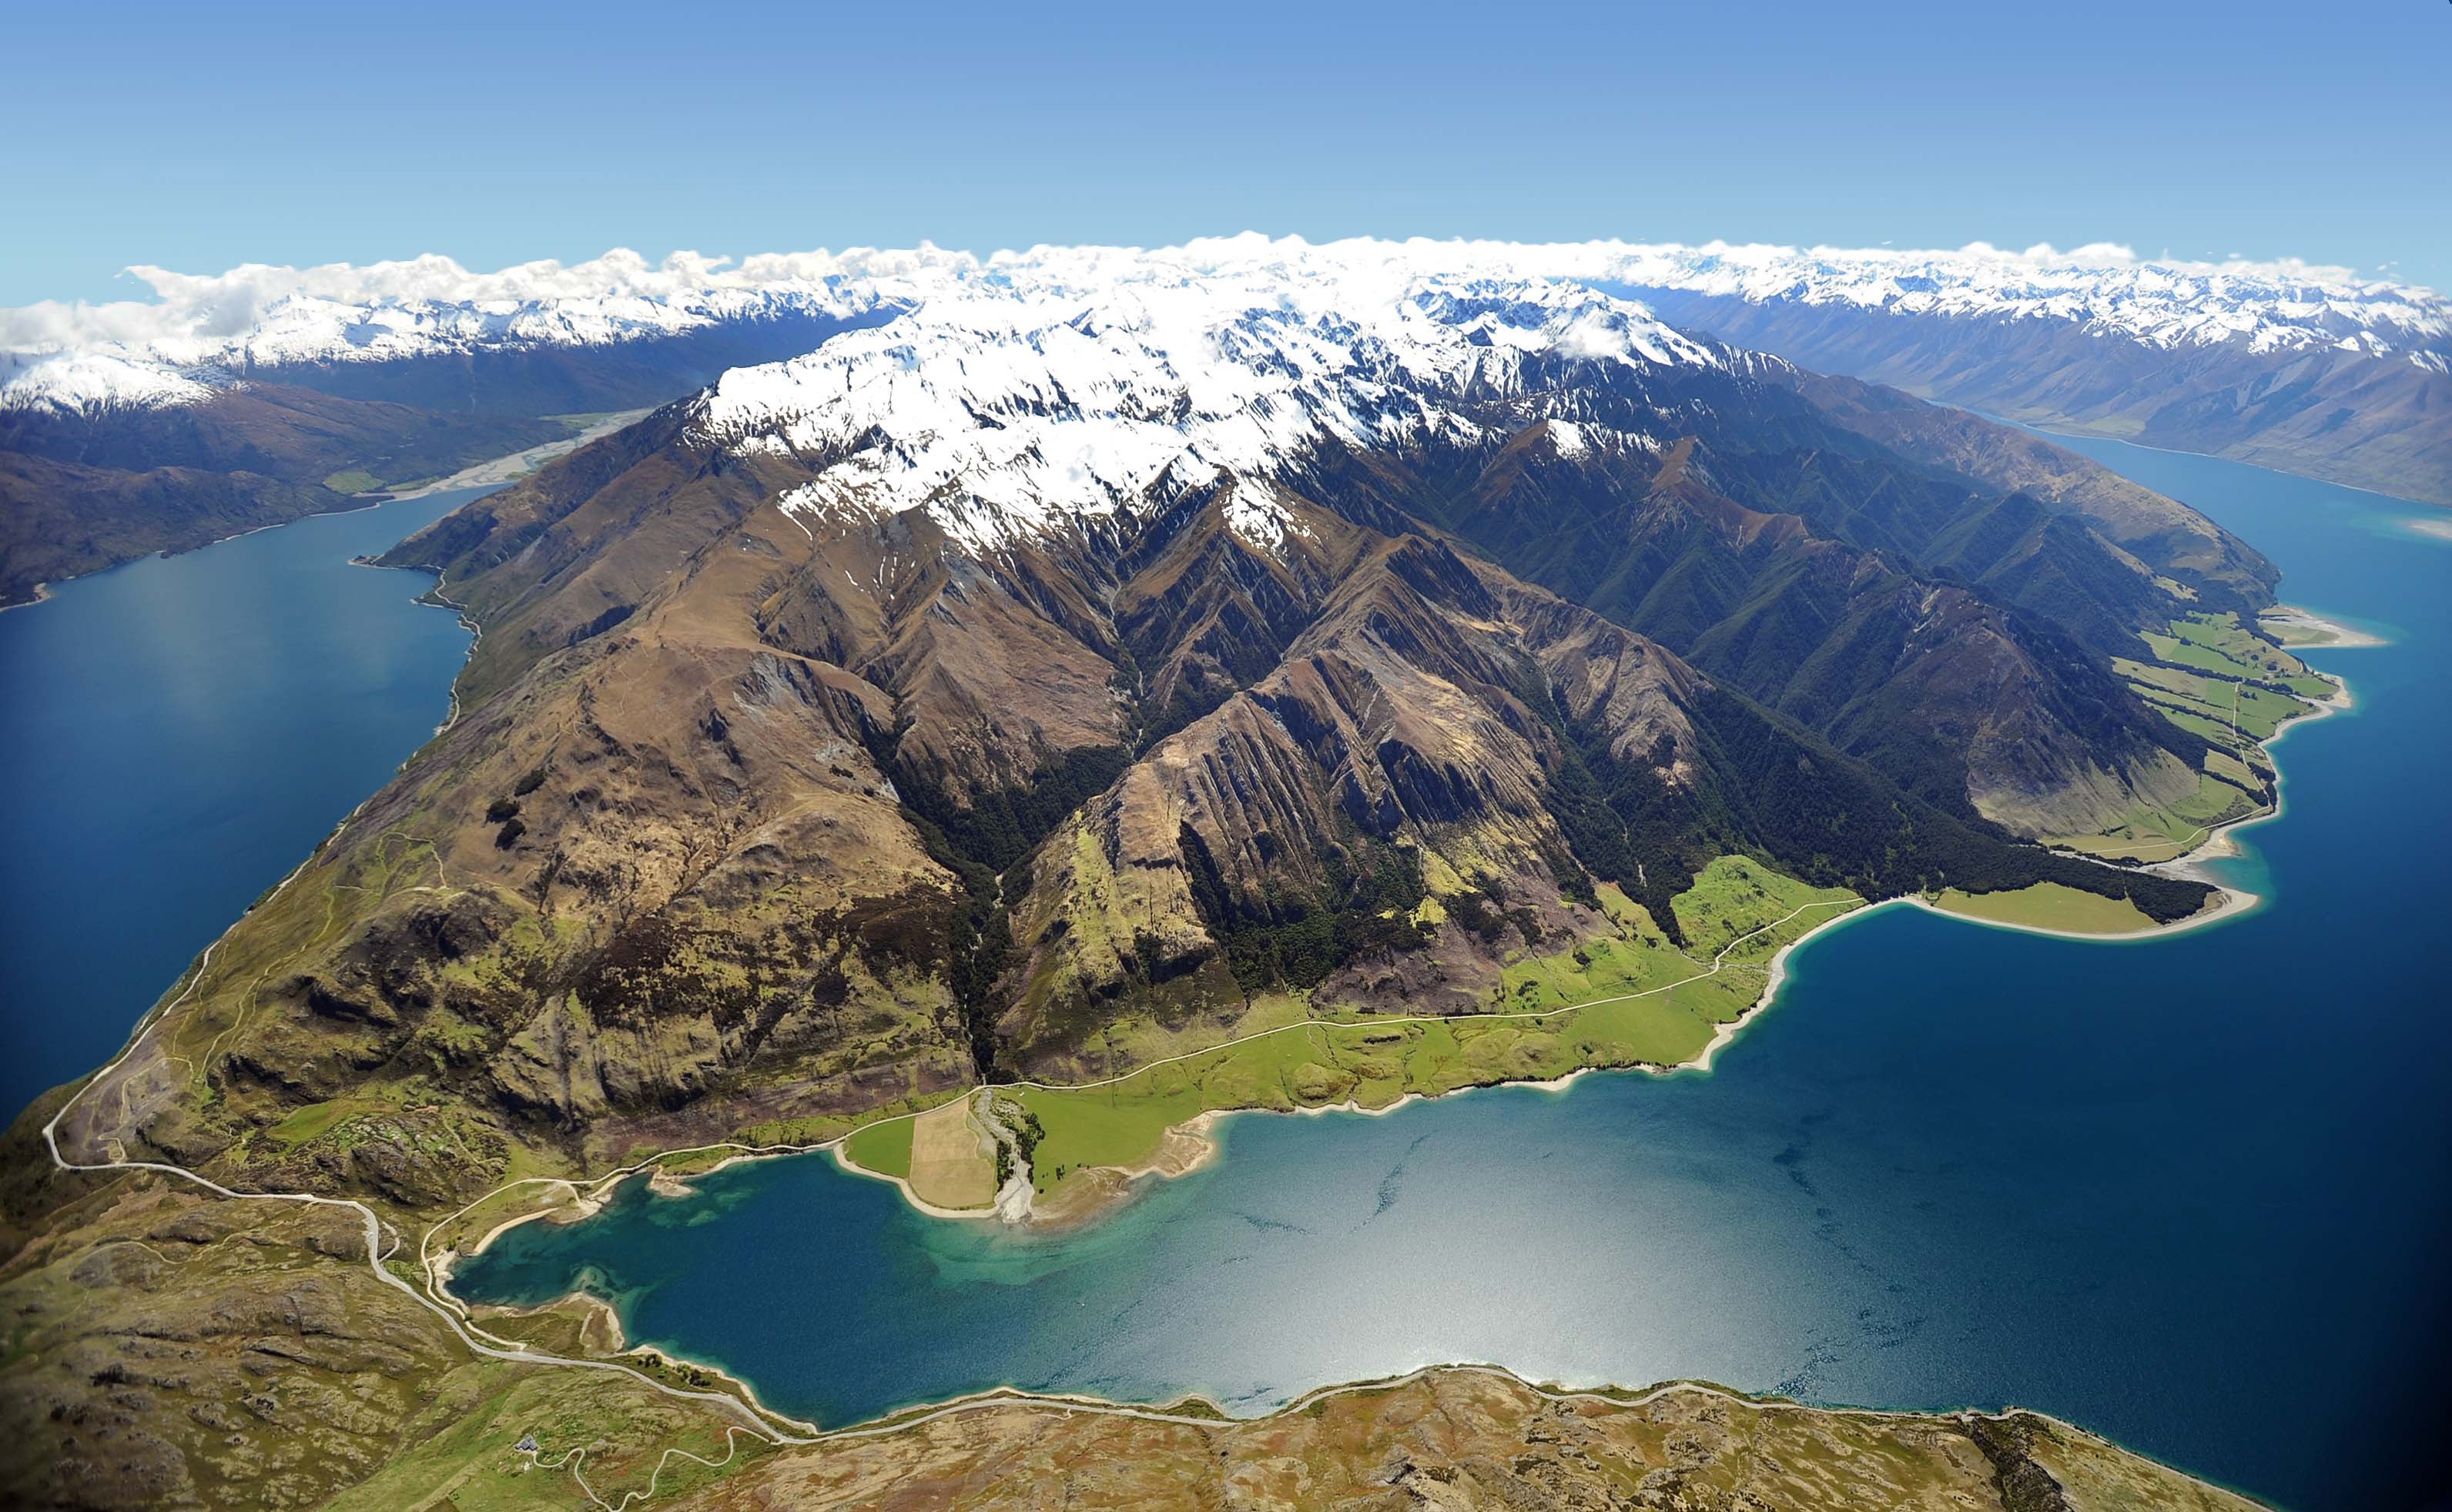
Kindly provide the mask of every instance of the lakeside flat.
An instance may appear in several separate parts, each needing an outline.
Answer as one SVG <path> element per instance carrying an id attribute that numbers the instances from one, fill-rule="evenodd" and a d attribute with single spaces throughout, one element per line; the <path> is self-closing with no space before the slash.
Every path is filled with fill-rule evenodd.
<path id="1" fill-rule="evenodd" d="M 2162 927 L 2126 899 L 2112 899 L 2047 882 L 2009 892 L 1969 894 L 1955 889 L 1944 890 L 1932 902 L 1943 912 L 1989 922 L 2077 935 L 2120 936 L 2147 933 Z"/>

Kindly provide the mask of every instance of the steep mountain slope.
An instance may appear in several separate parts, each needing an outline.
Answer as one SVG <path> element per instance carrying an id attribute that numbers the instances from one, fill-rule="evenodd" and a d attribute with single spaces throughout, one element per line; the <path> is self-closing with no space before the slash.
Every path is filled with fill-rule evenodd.
<path id="1" fill-rule="evenodd" d="M 2086 829 L 2129 810 L 2138 795 L 2192 791 L 2205 748 L 2138 702 L 2102 658 L 2124 653 L 2176 614 L 2178 602 L 2148 569 L 2072 516 L 2055 515 L 2024 494 L 1987 499 L 1958 482 L 1924 479 L 1893 459 L 1829 452 L 1830 431 L 1760 441 L 1722 422 L 1730 405 L 1704 401 L 1702 433 L 1659 451 L 1591 420 L 1528 431 L 1443 501 L 1446 522 L 1514 569 L 1664 642 L 1901 779 L 1928 801 L 2033 834 Z"/>
<path id="2" fill-rule="evenodd" d="M 0 451 L 0 514 L 10 524 L 0 535 L 0 606 L 31 601 L 41 584 L 60 581 L 156 551 L 182 552 L 257 528 L 345 506 L 344 498 L 316 484 L 301 484 L 245 471 L 224 473 L 186 467 L 122 469 L 89 467 L 17 452 Z"/>
<path id="3" fill-rule="evenodd" d="M 0 411 L 0 449 L 84 466 L 127 470 L 172 465 L 215 473 L 250 472 L 299 483 L 320 483 L 346 459 L 391 477 L 415 478 L 451 470 L 455 458 L 472 451 L 490 454 L 567 433 L 560 426 L 465 416 L 447 417 L 398 403 L 338 399 L 306 389 L 253 383 L 212 391 L 189 403 L 103 406 L 72 414 L 30 406 Z"/>
<path id="4" fill-rule="evenodd" d="M 1975 891 L 2053 878 L 2177 917 L 2204 902 L 2201 885 L 2113 871 L 2008 844 L 1966 798 L 2078 761 L 2125 782 L 2135 699 L 2085 658 L 1969 591 L 1921 584 L 1865 548 L 1606 460 L 1693 474 L 1695 442 L 1602 430 L 1601 417 L 1849 447 L 1809 485 L 1729 441 L 1734 476 L 1782 479 L 1801 508 L 1912 533 L 1919 489 L 1965 500 L 1640 311 L 1571 285 L 1427 287 L 1259 269 L 1241 284 L 1162 268 L 1102 293 L 996 294 L 841 337 L 782 367 L 745 370 L 405 541 L 391 560 L 432 566 L 484 633 L 461 685 L 467 713 L 319 854 L 286 906 L 248 921 L 192 1010 L 227 1103 L 189 1104 L 168 1061 L 130 1068 L 127 1102 L 146 1141 L 193 1156 L 263 1144 L 257 1118 L 396 1077 L 443 1077 L 463 1115 L 515 1140 L 609 1151 L 707 1127 L 850 1113 L 986 1073 L 1067 1068 L 1119 1011 L 1216 1038 L 1267 992 L 1309 990 L 1313 1003 L 1472 1010 L 1493 992 L 1509 952 L 1608 932 L 1595 883 L 1612 883 L 1676 938 L 1671 898 L 1713 855 L 1750 850 L 1809 880 L 1879 895 L 1948 883 Z M 1619 624 L 1470 558 L 1405 507 L 1480 459 L 1486 468 L 1675 496 L 1680 520 L 1713 511 L 1879 600 L 1914 652 L 1856 671 L 1873 703 L 1783 716 L 1745 696 L 1745 657 L 1722 678 Z M 1931 717 L 1949 670 L 1990 656 L 1981 731 L 1916 728 L 1931 768 L 1905 787 L 1815 732 L 1896 755 L 1858 728 Z M 1695 590 L 1664 623 L 1721 625 L 1729 606 Z M 1824 659 L 1862 661 L 1863 630 Z M 1504 504 L 1493 483 L 1460 519 Z M 443 1176 L 393 1172 L 403 1193 Z"/>
<path id="5" fill-rule="evenodd" d="M 2195 510 L 2136 484 L 2086 457 L 2027 432 L 1991 422 L 1962 409 L 1926 403 L 1899 390 L 1850 378 L 1813 373 L 1788 363 L 1764 361 L 1757 369 L 1766 380 L 1794 387 L 1829 419 L 1913 461 L 1975 481 L 1989 490 L 2025 495 L 2059 514 L 2076 517 L 2120 550 L 2130 553 L 2178 582 L 2194 602 L 2211 609 L 2245 610 L 2269 602 L 2280 572 L 2257 551 Z"/>

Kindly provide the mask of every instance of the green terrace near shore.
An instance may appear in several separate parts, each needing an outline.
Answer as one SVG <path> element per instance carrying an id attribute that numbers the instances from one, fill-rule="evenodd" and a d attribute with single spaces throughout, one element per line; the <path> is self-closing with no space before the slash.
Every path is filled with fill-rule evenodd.
<path id="1" fill-rule="evenodd" d="M 2020 889 L 1976 895 L 1949 888 L 1930 900 L 1942 911 L 1983 921 L 2066 933 L 2107 936 L 2141 933 L 2157 928 L 2156 921 L 2126 898 L 2115 899 L 2046 881 Z"/>
<path id="2" fill-rule="evenodd" d="M 1613 929 L 1554 954 L 1520 954 L 1506 965 L 1501 986 L 1484 1011 L 1436 1019 L 1363 1014 L 1315 1007 L 1294 993 L 1262 996 L 1226 1041 L 1080 1088 L 1020 1084 L 1010 1090 L 1036 1123 L 1032 1167 L 1037 1197 L 1059 1209 L 1089 1171 L 1147 1168 L 1158 1161 L 1170 1130 L 1208 1112 L 1254 1109 L 1291 1111 L 1338 1107 L 1383 1110 L 1406 1097 L 1502 1083 L 1545 1081 L 1588 1069 L 1671 1067 L 1691 1062 L 1764 996 L 1773 957 L 1802 935 L 1864 903 L 1852 891 L 1808 886 L 1746 857 L 1712 861 L 1672 903 L 1691 950 L 1677 949 L 1643 908 L 1608 884 L 1598 892 Z M 841 1152 L 851 1164 L 884 1176 L 910 1176 L 914 1120 L 870 1125 L 848 1137 Z"/>
<path id="3" fill-rule="evenodd" d="M 2269 806 L 2276 770 L 2263 747 L 2284 723 L 2337 695 L 2339 684 L 2314 671 L 2258 629 L 2246 627 L 2236 614 L 2198 613 L 2169 623 L 2166 633 L 2140 637 L 2152 660 L 2115 658 L 2111 665 L 2138 696 L 2173 724 L 2209 742 L 2195 793 L 2166 805 L 2142 805 L 2100 834 L 2054 836 L 2047 843 L 2114 861 L 2150 862 L 2175 859 L 2201 845 L 2216 827 L 2253 815 Z M 2042 922 L 1996 900 L 1986 909 L 1956 908 L 1952 911 L 2015 922 Z M 2318 644 L 2322 633 L 2297 629 L 2299 644 Z M 2066 916 L 2071 911 L 2055 901 L 2041 913 Z M 2044 924 L 2047 927 L 2086 929 L 2082 925 Z"/>

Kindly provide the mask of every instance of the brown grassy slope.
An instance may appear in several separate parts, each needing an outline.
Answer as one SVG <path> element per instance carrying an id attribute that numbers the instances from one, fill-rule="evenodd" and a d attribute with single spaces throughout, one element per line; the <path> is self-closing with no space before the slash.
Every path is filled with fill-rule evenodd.
<path id="1" fill-rule="evenodd" d="M 1503 1374 L 1456 1370 L 1433 1372 L 1390 1387 L 1335 1396 L 1255 1422 L 1201 1427 L 1009 1406 L 941 1420 L 888 1437 L 778 1453 L 676 1503 L 723 1512 L 814 1506 L 869 1509 L 1092 1507 L 1283 1509 L 1568 1508 L 1995 1509 L 2005 1512 L 2233 1512 L 2253 1505 L 2039 1417 L 1865 1417 L 1765 1404 L 1705 1390 L 1668 1390 L 1636 1406 L 1588 1396 L 1554 1402 Z"/>
<path id="2" fill-rule="evenodd" d="M 135 471 L 95 467 L 0 450 L 0 605 L 32 601 L 38 584 L 60 582 L 157 551 L 180 553 L 260 527 L 349 505 L 345 497 L 313 483 L 292 482 L 254 473 L 215 473 L 188 467 L 160 467 Z"/>
<path id="3" fill-rule="evenodd" d="M 235 534 L 351 505 L 348 496 L 324 485 L 326 477 L 351 469 L 392 483 L 445 476 L 464 465 L 569 434 L 561 422 L 545 419 L 439 414 L 400 404 L 347 400 L 280 385 L 257 384 L 221 392 L 197 404 L 110 409 L 79 418 L 25 411 L 0 412 L 0 605 L 29 600 L 37 583 L 63 580 L 157 551 L 186 551 Z"/>
<path id="4" fill-rule="evenodd" d="M 1247 1005 L 1184 881 L 1187 825 L 1255 909 L 1291 889 L 1334 901 L 1322 867 L 1433 852 L 1522 902 L 1532 930 L 1577 932 L 1558 878 L 1569 851 L 1540 796 L 1555 738 L 1513 690 L 1550 639 L 1631 647 L 1635 638 L 1415 538 L 1393 542 L 1313 507 L 1304 550 L 1272 560 L 1227 532 L 1213 493 L 1159 520 L 1169 546 L 1081 572 L 1070 601 L 1034 586 L 1053 566 L 973 561 L 914 520 L 855 521 L 818 538 L 749 500 L 778 481 L 618 438 L 573 460 L 605 481 L 588 490 L 553 474 L 484 502 L 486 526 L 443 565 L 477 569 L 445 584 L 487 627 L 465 683 L 478 701 L 234 934 L 176 1016 L 75 1115 L 71 1132 L 90 1149 L 118 1138 L 247 1175 L 376 1189 L 413 1207 L 472 1190 L 524 1159 L 584 1163 L 778 1120 L 840 1119 L 966 1080 L 980 1027 L 964 1009 L 1016 1004 L 995 1054 L 1022 1066 L 1064 1056 L 1110 1000 L 1179 968 L 1178 1010 L 1226 1023 Z M 956 795 L 955 827 L 1065 753 L 1116 748 L 1152 700 L 1132 697 L 1110 600 L 1142 616 L 1140 677 L 1216 687 L 1253 642 L 1220 627 L 1272 620 L 1292 637 L 1281 669 L 1160 747 L 1094 807 L 1119 815 L 1171 766 L 1207 764 L 1200 802 L 1113 827 L 1137 847 L 1126 873 L 1161 888 L 1117 936 L 1167 938 L 1169 959 L 1072 962 L 1058 1016 L 1032 991 L 1051 919 L 1078 902 L 1049 861 L 1010 880 L 1017 970 L 958 993 L 978 897 L 897 797 Z M 1466 1008 L 1496 981 L 1500 943 L 1453 930 L 1428 956 Z M 412 1167 L 375 1173 L 338 1152 L 375 1118 L 404 1119 L 436 1135 Z M 1270 781 L 1228 775 L 1202 752 L 1239 729 L 1280 760 Z M 303 1141 L 270 1131 L 295 1109 L 347 1106 Z M 1356 997 L 1418 984 L 1355 972 L 1328 988 Z"/>
<path id="5" fill-rule="evenodd" d="M 591 1442 L 590 1479 L 601 1487 L 644 1489 L 656 1460 L 671 1445 L 720 1455 L 729 1417 L 603 1372 L 497 1364 L 470 1356 L 435 1315 L 373 1279 L 366 1266 L 362 1226 L 352 1213 L 218 1199 L 150 1176 L 69 1178 L 76 1198 L 29 1232 L 0 1268 L 0 1302 L 10 1326 L 0 1384 L 0 1503 L 31 1509 L 313 1508 L 371 1477 L 390 1476 L 396 1488 L 370 1505 L 413 1506 L 461 1474 L 510 1488 L 498 1464 L 522 1431 Z"/>

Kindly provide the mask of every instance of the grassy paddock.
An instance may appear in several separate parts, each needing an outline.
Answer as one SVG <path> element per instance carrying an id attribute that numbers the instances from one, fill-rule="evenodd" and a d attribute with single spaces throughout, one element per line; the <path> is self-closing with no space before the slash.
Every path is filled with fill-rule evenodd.
<path id="1" fill-rule="evenodd" d="M 2164 807 L 2142 807 L 2131 812 L 2122 823 L 2097 835 L 2055 837 L 2049 842 L 2107 859 L 2152 861 L 2172 859 L 2202 844 L 2216 825 L 2249 816 L 2262 806 L 2258 798 L 2210 771 L 2200 775 L 2199 793 L 2186 799 Z"/>
<path id="2" fill-rule="evenodd" d="M 871 1124 L 856 1130 L 845 1139 L 842 1149 L 844 1155 L 860 1168 L 880 1174 L 907 1179 L 911 1169 L 914 1120 L 906 1118 L 885 1123 Z"/>
<path id="3" fill-rule="evenodd" d="M 1715 860 L 1673 904 L 1693 952 L 1672 948 L 1652 919 L 1614 888 L 1604 889 L 1604 908 L 1615 930 L 1554 954 L 1523 958 L 1508 966 L 1488 1011 L 1420 1023 L 1350 1014 L 1327 1017 L 1143 1070 L 1102 1087 L 1020 1090 L 1018 1094 L 1045 1130 L 1033 1166 L 1038 1190 L 1052 1195 L 1086 1167 L 1134 1167 L 1156 1155 L 1168 1129 L 1207 1110 L 1245 1109 L 1290 1110 L 1351 1103 L 1366 1109 L 1385 1108 L 1407 1094 L 1434 1094 L 1471 1086 L 1550 1079 L 1580 1069 L 1675 1065 L 1695 1057 L 1718 1031 L 1756 1002 L 1777 950 L 1862 899 L 1845 890 L 1810 888 L 1749 859 Z M 1770 930 L 1764 928 L 1807 904 L 1828 904 Z M 1538 1017 L 1521 1015 L 1580 1003 L 1589 1005 Z M 1727 958 L 1717 974 L 1706 975 L 1723 949 Z"/>
<path id="4" fill-rule="evenodd" d="M 2235 615 L 2198 612 L 2169 623 L 2165 633 L 2140 637 L 2153 659 L 2114 658 L 2112 665 L 2137 695 L 2173 724 L 2210 744 L 2196 794 L 2166 805 L 2141 807 L 2095 834 L 2055 836 L 2047 842 L 2108 859 L 2153 861 L 2177 857 L 2202 842 L 2215 826 L 2252 815 L 2271 802 L 2273 761 L 2262 748 L 2288 720 L 2310 713 L 2310 701 L 2331 697 L 2337 688 L 2272 638 L 2275 625 L 2249 627 Z"/>
<path id="5" fill-rule="evenodd" d="M 2113 899 L 2046 881 L 2016 890 L 1972 895 L 1950 888 L 1934 900 L 1942 910 L 1974 918 L 2020 926 L 2091 934 L 2112 935 L 2137 933 L 2154 928 L 2154 920 L 2126 899 Z"/>
<path id="6" fill-rule="evenodd" d="M 2332 683 L 2313 674 L 2298 658 L 2244 626 L 2235 614 L 2211 615 L 2200 612 L 2171 623 L 2166 634 L 2143 637 L 2160 661 L 2229 678 L 2276 683 L 2304 697 L 2324 697 L 2332 692 Z"/>
<path id="7" fill-rule="evenodd" d="M 408 1447 L 369 1479 L 342 1492 L 329 1505 L 342 1512 L 425 1506 L 510 1511 L 545 1503 L 581 1504 L 568 1468 L 546 1469 L 514 1448 L 522 1438 L 534 1436 L 544 1460 L 559 1463 L 578 1449 L 587 1483 L 614 1504 L 645 1498 L 652 1480 L 658 1503 L 682 1498 L 774 1451 L 754 1436 L 725 1433 L 730 1420 L 697 1404 L 662 1398 L 643 1385 L 585 1371 L 523 1369 L 487 1363 L 451 1369 L 435 1383 L 433 1404 Z M 685 1454 L 722 1464 L 714 1469 L 682 1457 Z"/>

